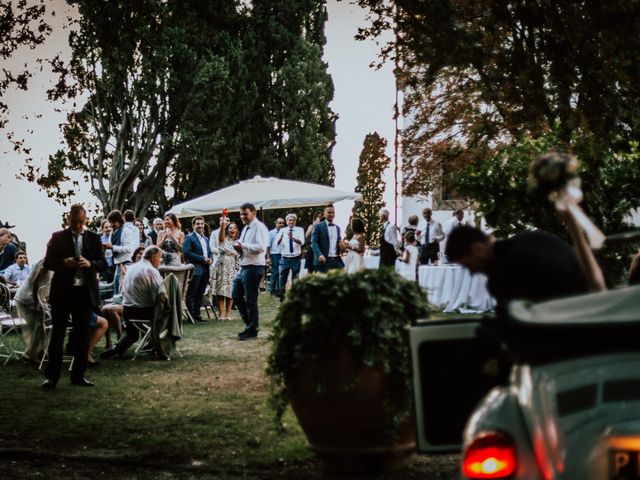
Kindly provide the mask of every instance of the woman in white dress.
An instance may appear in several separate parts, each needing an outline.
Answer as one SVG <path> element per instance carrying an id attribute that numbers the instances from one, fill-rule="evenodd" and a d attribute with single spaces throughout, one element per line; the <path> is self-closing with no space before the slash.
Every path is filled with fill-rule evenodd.
<path id="1" fill-rule="evenodd" d="M 404 251 L 401 257 L 396 262 L 396 272 L 405 279 L 412 281 L 417 281 L 418 250 L 415 233 L 410 230 L 405 233 L 405 242 Z"/>
<path id="2" fill-rule="evenodd" d="M 344 268 L 346 273 L 356 273 L 364 270 L 364 261 L 363 257 L 365 249 L 364 224 L 361 219 L 355 218 L 351 220 L 351 228 L 354 234 L 346 246 L 347 254 Z"/>

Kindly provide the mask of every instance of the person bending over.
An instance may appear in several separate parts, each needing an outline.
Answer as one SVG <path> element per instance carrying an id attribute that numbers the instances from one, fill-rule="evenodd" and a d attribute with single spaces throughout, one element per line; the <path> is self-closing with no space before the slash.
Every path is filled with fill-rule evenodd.
<path id="1" fill-rule="evenodd" d="M 450 261 L 461 264 L 473 273 L 481 272 L 488 276 L 488 290 L 498 302 L 498 309 L 503 309 L 509 301 L 514 299 L 529 300 L 536 302 L 561 297 L 585 293 L 589 292 L 589 286 L 576 253 L 570 245 L 554 235 L 541 231 L 529 231 L 517 234 L 507 239 L 496 240 L 477 228 L 463 225 L 452 230 L 446 246 L 446 255 Z"/>

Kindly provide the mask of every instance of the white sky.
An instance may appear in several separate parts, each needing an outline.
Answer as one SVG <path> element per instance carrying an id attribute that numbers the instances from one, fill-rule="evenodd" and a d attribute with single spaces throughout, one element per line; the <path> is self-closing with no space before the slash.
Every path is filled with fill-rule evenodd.
<path id="1" fill-rule="evenodd" d="M 372 42 L 358 42 L 353 39 L 358 26 L 365 26 L 364 11 L 346 1 L 328 0 L 329 19 L 326 28 L 327 43 L 324 56 L 334 81 L 335 93 L 332 109 L 340 116 L 337 122 L 337 142 L 333 152 L 337 188 L 351 191 L 355 188 L 358 160 L 365 134 L 376 131 L 389 142 L 388 154 L 393 158 L 392 150 L 394 129 L 393 112 L 395 89 L 391 64 L 375 72 L 368 65 L 376 59 L 379 48 Z M 27 243 L 31 264 L 42 257 L 48 240 L 52 232 L 60 228 L 61 217 L 65 209 L 49 198 L 34 185 L 15 179 L 23 164 L 23 158 L 14 154 L 4 134 L 0 138 L 0 221 L 17 225 L 14 232 Z M 32 78 L 28 92 L 9 91 L 4 99 L 10 106 L 10 129 L 26 139 L 37 165 L 44 166 L 49 155 L 55 152 L 61 145 L 59 126 L 65 119 L 64 106 L 52 104 L 46 100 L 46 91 L 55 79 L 43 71 Z M 56 16 L 49 19 L 54 29 L 47 43 L 33 51 L 23 49 L 9 63 L 10 68 L 33 62 L 33 58 L 51 58 L 61 51 L 64 56 L 69 54 L 67 43 L 68 30 L 64 30 L 62 9 L 69 10 L 63 0 L 50 0 L 46 5 L 56 10 Z M 337 205 L 337 223 L 346 225 L 352 202 L 343 202 Z M 385 199 L 391 207 L 393 200 L 393 179 L 390 170 L 387 175 L 387 190 Z M 94 203 L 85 185 L 85 191 L 80 192 L 75 200 Z M 55 108 L 64 110 L 56 113 Z M 254 175 L 247 172 L 247 178 Z"/>

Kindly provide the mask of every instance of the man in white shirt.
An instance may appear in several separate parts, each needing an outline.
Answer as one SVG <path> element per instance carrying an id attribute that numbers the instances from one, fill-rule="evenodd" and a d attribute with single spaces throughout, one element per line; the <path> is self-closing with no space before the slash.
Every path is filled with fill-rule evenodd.
<path id="1" fill-rule="evenodd" d="M 238 336 L 238 340 L 249 340 L 257 338 L 259 327 L 258 297 L 260 281 L 264 275 L 266 262 L 266 253 L 269 235 L 267 227 L 257 219 L 255 206 L 250 203 L 244 203 L 240 209 L 241 218 L 245 226 L 242 231 L 239 240 L 234 243 L 234 247 L 241 255 L 240 263 L 241 269 L 233 282 L 232 297 L 245 324 L 245 328 Z"/>
<path id="2" fill-rule="evenodd" d="M 286 222 L 287 226 L 281 229 L 277 237 L 276 243 L 281 249 L 281 255 L 279 271 L 280 300 L 283 302 L 286 290 L 286 284 L 290 271 L 292 276 L 292 283 L 298 277 L 301 266 L 301 259 L 302 255 L 301 248 L 305 241 L 305 233 L 302 228 L 296 226 L 297 220 L 296 214 L 291 213 L 286 216 Z"/>
<path id="3" fill-rule="evenodd" d="M 154 315 L 157 300 L 163 281 L 158 269 L 162 262 L 163 252 L 159 247 L 151 246 L 144 251 L 143 259 L 131 266 L 128 270 L 122 286 L 123 310 L 122 316 L 125 320 L 132 319 L 139 319 L 152 320 Z M 101 355 L 101 359 L 107 359 L 117 355 L 121 355 L 133 344 L 139 339 L 139 331 L 131 322 L 127 322 L 125 332 L 116 345 L 104 351 Z"/>
<path id="4" fill-rule="evenodd" d="M 449 236 L 452 230 L 458 227 L 467 224 L 464 221 L 464 214 L 463 210 L 456 210 L 453 214 L 452 218 L 445 223 L 444 228 L 444 232 L 447 238 Z"/>
<path id="5" fill-rule="evenodd" d="M 219 249 L 219 242 L 220 226 L 219 228 L 214 229 L 210 235 L 209 240 L 209 244 L 212 256 L 212 261 L 214 265 L 220 252 Z M 223 225 L 223 222 L 229 223 L 229 218 L 226 216 L 221 216 L 220 219 L 219 225 Z"/>
<path id="6" fill-rule="evenodd" d="M 381 225 L 380 248 L 380 257 L 379 268 L 390 267 L 395 268 L 395 265 L 397 257 L 397 248 L 399 247 L 398 230 L 389 220 L 389 211 L 383 208 L 379 212 L 379 216 Z"/>
<path id="7" fill-rule="evenodd" d="M 114 283 L 114 294 L 119 294 L 127 266 L 131 264 L 134 251 L 139 247 L 140 243 L 139 231 L 131 222 L 131 226 L 125 226 L 124 218 L 122 214 L 119 210 L 113 210 L 107 217 L 113 228 L 113 232 L 109 243 L 103 243 L 103 248 L 112 250 L 113 254 L 113 263 L 115 268 Z"/>
<path id="8" fill-rule="evenodd" d="M 269 285 L 269 293 L 273 296 L 280 296 L 281 292 L 279 277 L 279 267 L 282 256 L 281 255 L 281 246 L 277 242 L 278 234 L 285 226 L 285 220 L 282 218 L 278 218 L 275 223 L 275 228 L 269 231 L 268 243 L 266 255 L 267 264 L 271 266 L 271 275 Z"/>
<path id="9" fill-rule="evenodd" d="M 437 263 L 438 259 L 438 254 L 440 250 L 440 242 L 444 240 L 445 236 L 441 223 L 432 218 L 432 210 L 426 207 L 423 211 L 423 215 L 424 221 L 421 222 L 416 233 L 421 244 L 420 251 L 420 256 L 419 260 L 421 265 L 432 263 Z"/>
<path id="10" fill-rule="evenodd" d="M 18 251 L 15 258 L 16 263 L 12 264 L 5 270 L 3 275 L 8 283 L 15 285 L 21 285 L 24 280 L 26 280 L 32 268 L 27 264 L 27 257 L 25 252 Z"/>

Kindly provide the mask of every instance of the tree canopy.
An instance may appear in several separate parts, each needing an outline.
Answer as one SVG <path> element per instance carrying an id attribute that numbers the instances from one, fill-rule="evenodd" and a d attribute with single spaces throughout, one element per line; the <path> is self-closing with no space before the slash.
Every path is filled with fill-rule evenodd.
<path id="1" fill-rule="evenodd" d="M 333 86 L 322 59 L 326 15 L 323 1 L 279 0 L 247 3 L 239 0 L 216 0 L 208 3 L 195 0 L 141 0 L 137 2 L 104 2 L 96 0 L 73 0 L 81 15 L 70 39 L 73 59 L 67 64 L 56 58 L 51 63 L 60 80 L 50 94 L 51 99 L 88 97 L 82 107 L 72 111 L 63 127 L 66 146 L 51 156 L 46 173 L 31 167 L 30 177 L 63 203 L 75 194 L 68 181 L 80 172 L 105 211 L 115 208 L 133 208 L 139 215 L 167 208 L 174 203 L 258 174 L 333 183 L 331 152 L 335 138 L 335 116 L 328 105 L 333 96 Z"/>
<path id="2" fill-rule="evenodd" d="M 491 184 L 497 195 L 513 188 L 511 183 L 496 184 L 491 180 L 495 170 L 486 167 L 491 159 L 509 160 L 504 153 L 517 144 L 553 133 L 555 147 L 576 153 L 581 160 L 587 211 L 608 231 L 623 227 L 624 217 L 611 208 L 611 203 L 640 197 L 639 182 L 627 189 L 606 176 L 615 165 L 617 153 L 630 152 L 630 144 L 638 135 L 640 118 L 638 77 L 640 73 L 640 2 L 620 0 L 601 2 L 529 0 L 467 2 L 462 0 L 397 0 L 391 3 L 378 0 L 360 0 L 360 4 L 370 10 L 370 26 L 360 32 L 360 38 L 379 35 L 383 30 L 394 29 L 396 39 L 383 50 L 383 57 L 397 62 L 399 77 L 405 91 L 404 116 L 410 120 L 410 126 L 403 132 L 404 164 L 404 192 L 410 194 L 427 193 L 437 186 L 445 163 L 449 170 L 474 172 L 478 175 L 473 182 L 460 183 L 457 190 L 473 198 L 483 197 Z M 507 209 L 514 207 L 508 203 L 492 203 L 492 208 Z M 492 224 L 508 232 L 514 224 Z M 494 215 L 494 222 L 510 216 Z M 632 170 L 627 180 L 638 177 Z M 526 178 L 526 169 L 517 173 Z"/>

